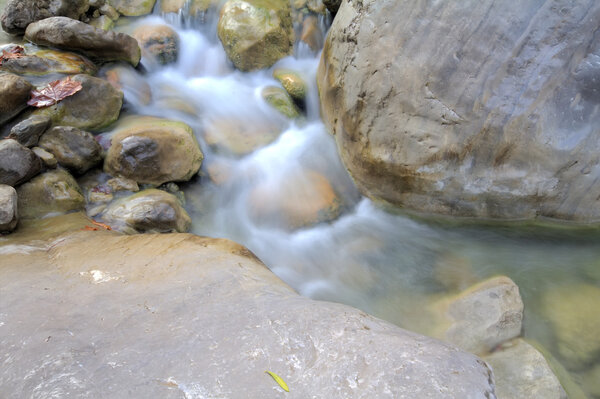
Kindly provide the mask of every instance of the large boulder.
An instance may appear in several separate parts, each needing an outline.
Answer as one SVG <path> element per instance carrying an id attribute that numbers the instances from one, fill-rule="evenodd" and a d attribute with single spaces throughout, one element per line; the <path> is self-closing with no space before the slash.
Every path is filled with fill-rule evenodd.
<path id="1" fill-rule="evenodd" d="M 500 344 L 517 337 L 521 334 L 524 306 L 517 286 L 509 277 L 501 276 L 486 280 L 473 286 L 457 295 L 442 299 L 434 304 L 433 309 L 439 323 L 432 335 L 450 342 L 467 351 L 478 354 L 484 354 L 490 352 Z"/>
<path id="2" fill-rule="evenodd" d="M 63 16 L 75 19 L 79 19 L 89 8 L 89 0 L 10 0 L 7 4 L 0 18 L 2 26 L 5 31 L 12 34 L 22 34 L 30 23 L 55 16 Z"/>
<path id="3" fill-rule="evenodd" d="M 42 166 L 40 160 L 31 150 L 12 139 L 0 140 L 0 184 L 15 186 L 28 180 L 40 172 Z"/>
<path id="4" fill-rule="evenodd" d="M 105 159 L 104 170 L 111 175 L 129 178 L 139 183 L 158 185 L 172 181 L 187 181 L 199 171 L 203 158 L 203 154 L 191 128 L 183 122 L 151 117 L 132 117 L 124 120 L 113 133 L 112 142 Z"/>
<path id="5" fill-rule="evenodd" d="M 3 372 L 2 391 L 6 397 L 28 397 L 40 392 L 51 392 L 64 397 L 124 398 L 193 398 L 394 398 L 398 399 L 437 398 L 485 399 L 495 398 L 492 374 L 486 364 L 474 356 L 435 340 L 409 332 L 344 305 L 315 301 L 299 296 L 271 272 L 247 249 L 230 241 L 183 234 L 126 236 L 104 231 L 79 231 L 25 247 L 31 254 L 23 255 L 23 244 L 3 247 L 3 266 L 0 270 L 0 281 L 4 281 L 0 311 L 4 323 L 0 340 L 0 359 L 10 359 L 10 371 Z M 289 394 L 283 391 L 265 370 L 277 373 L 289 386 Z"/>
<path id="6" fill-rule="evenodd" d="M 106 223 L 110 224 L 112 228 L 125 232 L 138 232 L 142 233 L 151 232 L 159 233 L 176 232 L 187 232 L 191 226 L 191 219 L 175 195 L 156 189 L 148 189 L 115 201 L 108 206 L 101 216 Z"/>
<path id="7" fill-rule="evenodd" d="M 326 41 L 318 74 L 323 119 L 335 136 L 342 159 L 362 192 L 371 197 L 419 211 L 472 217 L 503 218 L 531 218 L 540 216 L 589 222 L 600 222 L 600 186 L 596 182 L 600 176 L 599 158 L 600 114 L 594 112 L 600 100 L 600 44 L 595 35 L 600 27 L 600 1 L 585 0 L 574 3 L 569 0 L 535 0 L 516 2 L 489 0 L 442 2 L 430 0 L 350 0 L 342 3 Z"/>
<path id="8" fill-rule="evenodd" d="M 290 2 L 281 0 L 228 0 L 222 8 L 218 24 L 218 35 L 229 58 L 238 69 L 245 71 L 267 68 L 280 59 L 292 53 L 294 40 L 294 33 L 292 23 Z"/>
<path id="9" fill-rule="evenodd" d="M 121 14 L 127 16 L 140 16 L 145 15 L 151 13 L 156 2 L 156 0 L 108 0 L 108 3 L 113 7 Z"/>
<path id="10" fill-rule="evenodd" d="M 17 188 L 19 214 L 21 218 L 40 218 L 52 214 L 60 214 L 83 209 L 85 205 L 85 200 L 79 186 L 73 177 L 69 173 L 62 169 L 56 169 L 39 175 Z"/>
<path id="11" fill-rule="evenodd" d="M 30 24 L 25 33 L 26 39 L 36 44 L 74 51 L 78 51 L 95 60 L 103 62 L 112 61 L 123 61 L 128 62 L 135 66 L 139 63 L 141 52 L 137 42 L 134 38 L 126 34 L 99 29 L 85 23 L 64 17 L 52 17 Z"/>
<path id="12" fill-rule="evenodd" d="M 13 231 L 18 223 L 18 206 L 16 190 L 11 186 L 0 184 L 0 234 Z"/>
<path id="13" fill-rule="evenodd" d="M 55 125 L 71 126 L 86 130 L 95 131 L 102 130 L 117 120 L 119 116 L 123 102 L 123 93 L 115 88 L 108 82 L 102 79 L 82 74 L 73 77 L 72 79 L 82 83 L 82 90 L 66 98 L 52 106 L 38 109 L 33 112 L 34 115 L 41 115 L 50 117 Z"/>
<path id="14" fill-rule="evenodd" d="M 33 87 L 28 81 L 21 77 L 10 73 L 0 73 L 0 125 L 14 117 L 25 108 L 30 97 L 30 93 Z"/>
<path id="15" fill-rule="evenodd" d="M 59 164 L 68 169 L 73 173 L 77 175 L 81 175 L 102 161 L 102 148 L 91 133 L 83 131 L 75 127 L 61 126 L 57 126 L 44 133 L 39 142 L 39 146 L 54 155 Z"/>

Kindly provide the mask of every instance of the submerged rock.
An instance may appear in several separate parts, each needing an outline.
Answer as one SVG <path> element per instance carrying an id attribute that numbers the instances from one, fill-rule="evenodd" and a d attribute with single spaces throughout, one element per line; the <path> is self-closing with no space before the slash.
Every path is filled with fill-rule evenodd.
<path id="1" fill-rule="evenodd" d="M 130 196 L 119 199 L 110 204 L 101 215 L 102 219 L 114 229 L 126 232 L 138 232 L 142 233 L 147 232 L 163 233 L 172 232 L 187 232 L 191 225 L 191 219 L 175 195 L 156 189 L 147 189 L 139 192 Z"/>
<path id="2" fill-rule="evenodd" d="M 39 142 L 39 146 L 53 154 L 56 158 L 59 164 L 68 169 L 73 173 L 77 175 L 81 175 L 102 161 L 102 149 L 91 133 L 83 131 L 75 127 L 57 126 L 51 129 L 42 136 Z"/>
<path id="3" fill-rule="evenodd" d="M 206 125 L 204 129 L 204 138 L 207 144 L 213 148 L 216 152 L 239 156 L 248 154 L 275 141 L 282 131 L 282 126 L 264 119 L 247 121 L 238 119 L 234 117 L 230 118 L 223 117 L 210 121 L 205 121 Z"/>
<path id="4" fill-rule="evenodd" d="M 48 117 L 39 115 L 37 116 L 33 115 L 13 126 L 8 137 L 17 141 L 24 146 L 31 147 L 37 145 L 40 137 L 51 125 L 51 119 Z"/>
<path id="5" fill-rule="evenodd" d="M 158 185 L 172 181 L 187 181 L 198 172 L 202 162 L 203 156 L 198 143 L 191 128 L 183 122 L 151 117 L 133 117 L 125 120 L 117 127 L 112 138 L 112 144 L 108 151 L 104 165 L 104 170 L 109 174 L 115 176 L 121 176 L 134 180 L 139 183 Z"/>
<path id="6" fill-rule="evenodd" d="M 30 23 L 40 20 L 55 16 L 63 16 L 75 19 L 79 19 L 89 8 L 89 0 L 9 0 L 0 18 L 3 29 L 7 32 L 13 34 L 22 34 Z"/>
<path id="7" fill-rule="evenodd" d="M 311 50 L 315 52 L 319 51 L 322 49 L 324 41 L 324 35 L 322 30 L 319 24 L 317 17 L 313 16 L 307 16 L 303 21 L 302 27 L 301 36 L 300 40 L 308 45 Z"/>
<path id="8" fill-rule="evenodd" d="M 51 214 L 61 214 L 77 210 L 82 210 L 85 204 L 85 200 L 80 188 L 74 178 L 66 171 L 62 169 L 55 169 L 57 170 L 48 171 L 17 187 L 19 213 L 21 218 L 39 218 L 47 216 Z"/>
<path id="9" fill-rule="evenodd" d="M 72 79 L 82 83 L 82 90 L 73 95 L 68 97 L 52 106 L 38 109 L 33 112 L 34 115 L 41 115 L 50 117 L 53 121 L 55 125 L 60 125 L 76 127 L 80 129 L 95 131 L 102 130 L 117 120 L 120 113 L 123 101 L 123 93 L 115 89 L 111 84 L 104 80 L 86 75 L 81 74 L 73 77 Z"/>
<path id="10" fill-rule="evenodd" d="M 114 7 L 120 14 L 127 16 L 140 16 L 145 15 L 151 13 L 156 2 L 156 0 L 108 0 L 108 3 Z"/>
<path id="11" fill-rule="evenodd" d="M 245 71 L 267 68 L 283 57 L 290 55 L 293 49 L 294 37 L 291 15 L 291 8 L 288 1 L 274 0 L 228 0 L 222 8 L 218 24 L 218 35 L 229 58 L 238 69 Z"/>
<path id="12" fill-rule="evenodd" d="M 568 399 L 566 392 L 553 372 L 543 355 L 521 338 L 518 338 L 504 344 L 493 353 L 483 359 L 491 366 L 494 373 L 496 389 L 496 398 L 501 399 L 521 399 L 528 398 L 561 399 Z"/>
<path id="13" fill-rule="evenodd" d="M 18 217 L 17 194 L 16 190 L 11 186 L 0 184 L 0 234 L 13 231 L 16 227 L 18 222 Z"/>
<path id="14" fill-rule="evenodd" d="M 590 284 L 572 284 L 549 289 L 542 293 L 541 310 L 544 317 L 551 325 L 556 341 L 556 347 L 561 360 L 566 367 L 573 370 L 580 370 L 598 360 L 600 353 L 600 314 L 597 307 L 600 302 L 600 288 Z"/>
<path id="15" fill-rule="evenodd" d="M 300 111 L 286 90 L 275 86 L 267 86 L 261 91 L 261 95 L 266 102 L 287 118 L 294 119 L 300 117 Z"/>
<path id="16" fill-rule="evenodd" d="M 0 140 L 0 184 L 15 186 L 29 180 L 41 171 L 41 162 L 33 152 L 28 148 L 20 144 L 16 140 L 10 139 Z"/>
<path id="17" fill-rule="evenodd" d="M 30 92 L 33 87 L 28 81 L 21 77 L 10 73 L 0 73 L 0 124 L 2 124 L 14 117 L 27 107 L 27 102 L 30 97 Z"/>
<path id="18" fill-rule="evenodd" d="M 64 17 L 52 17 L 28 25 L 24 38 L 38 45 L 50 46 L 66 50 L 78 51 L 95 60 L 104 62 L 111 61 L 123 61 L 128 62 L 135 66 L 139 63 L 141 52 L 136 40 L 128 35 L 111 31 L 105 31 L 79 21 Z"/>
<path id="19" fill-rule="evenodd" d="M 434 336 L 454 344 L 463 349 L 476 354 L 484 354 L 490 352 L 498 345 L 519 336 L 521 332 L 524 306 L 517 285 L 507 277 L 502 276 L 489 279 L 474 286 L 456 296 L 441 300 L 434 305 L 433 309 L 439 320 L 439 325 L 433 333 Z"/>
<path id="20" fill-rule="evenodd" d="M 0 358 L 11 358 L 11 371 L 3 381 L 3 394 L 9 396 L 30 396 L 38 385 L 46 392 L 58 392 L 67 397 L 123 397 L 132 392 L 139 398 L 197 397 L 258 398 L 282 397 L 309 398 L 494 398 L 493 376 L 486 364 L 472 355 L 435 340 L 412 333 L 344 305 L 311 300 L 298 295 L 271 272 L 246 248 L 226 240 L 206 238 L 185 234 L 124 236 L 104 231 L 80 231 L 61 236 L 29 255 L 4 250 L 0 281 L 11 281 L 2 292 L 11 301 L 0 301 L 0 310 L 4 324 Z M 289 385 L 290 393 L 285 394 L 264 370 L 276 372 Z"/>
<path id="21" fill-rule="evenodd" d="M 342 3 L 327 37 L 318 74 L 323 119 L 335 136 L 342 159 L 362 192 L 370 197 L 422 212 L 486 218 L 531 218 L 542 216 L 590 223 L 600 221 L 599 149 L 600 114 L 594 111 L 600 100 L 600 45 L 595 34 L 600 27 L 600 1 L 585 0 L 574 3 L 570 0 L 513 2 L 486 0 L 475 2 L 433 2 L 422 0 L 349 0 Z"/>
<path id="22" fill-rule="evenodd" d="M 144 58 L 162 65 L 177 62 L 179 47 L 179 36 L 172 28 L 167 25 L 145 25 L 137 28 L 132 35 L 138 42 Z"/>

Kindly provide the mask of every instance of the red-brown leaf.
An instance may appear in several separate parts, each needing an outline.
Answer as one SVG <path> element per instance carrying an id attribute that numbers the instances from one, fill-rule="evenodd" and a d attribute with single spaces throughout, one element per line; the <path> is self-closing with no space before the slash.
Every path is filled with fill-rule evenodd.
<path id="1" fill-rule="evenodd" d="M 23 47 L 17 45 L 13 47 L 8 50 L 2 50 L 2 55 L 0 55 L 0 66 L 2 65 L 5 60 L 16 58 L 20 58 L 25 56 Z"/>
<path id="2" fill-rule="evenodd" d="M 46 86 L 39 90 L 31 90 L 31 98 L 27 104 L 39 108 L 53 105 L 67 97 L 68 97 L 76 93 L 82 89 L 81 83 L 73 80 L 69 77 L 64 79 L 51 82 Z"/>

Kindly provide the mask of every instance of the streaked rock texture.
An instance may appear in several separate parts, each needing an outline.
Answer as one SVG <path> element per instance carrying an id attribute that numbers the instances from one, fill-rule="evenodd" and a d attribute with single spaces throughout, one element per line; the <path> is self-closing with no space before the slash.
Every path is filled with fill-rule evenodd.
<path id="1" fill-rule="evenodd" d="M 343 160 L 362 192 L 371 197 L 419 211 L 483 218 L 532 218 L 539 216 L 588 222 L 600 222 L 600 168 L 598 154 L 600 147 L 600 45 L 596 33 L 600 25 L 600 3 L 594 0 L 530 0 L 519 2 L 488 0 L 445 2 L 429 0 L 350 0 L 342 3 L 326 41 L 318 75 L 324 120 L 334 134 Z"/>

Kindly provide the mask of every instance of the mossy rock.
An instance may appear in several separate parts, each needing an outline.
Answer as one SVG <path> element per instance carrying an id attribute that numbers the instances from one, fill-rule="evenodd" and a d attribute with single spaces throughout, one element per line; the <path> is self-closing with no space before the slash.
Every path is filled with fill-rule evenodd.
<path id="1" fill-rule="evenodd" d="M 262 90 L 261 94 L 264 100 L 282 114 L 288 118 L 293 119 L 297 118 L 301 115 L 301 111 L 296 105 L 287 91 L 281 88 L 273 86 L 267 86 Z"/>
<path id="2" fill-rule="evenodd" d="M 295 102 L 302 105 L 305 101 L 308 90 L 307 85 L 304 79 L 296 72 L 288 69 L 278 68 L 273 71 L 273 77 L 280 82 L 283 87 Z"/>
<path id="3" fill-rule="evenodd" d="M 156 2 L 156 0 L 108 0 L 108 3 L 112 6 L 121 14 L 127 16 L 140 16 L 145 15 L 151 13 Z"/>

